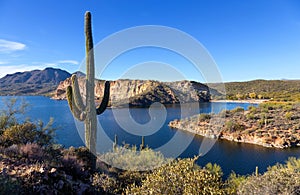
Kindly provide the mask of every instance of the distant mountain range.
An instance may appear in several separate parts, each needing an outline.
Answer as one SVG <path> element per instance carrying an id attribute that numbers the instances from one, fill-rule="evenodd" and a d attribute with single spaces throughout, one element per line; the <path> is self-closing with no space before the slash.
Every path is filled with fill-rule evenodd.
<path id="1" fill-rule="evenodd" d="M 131 106 L 146 106 L 150 105 L 154 102 L 159 102 L 163 104 L 169 104 L 191 102 L 206 102 L 210 100 L 209 88 L 205 85 L 198 82 L 190 81 L 163 82 L 147 80 L 117 80 L 115 81 L 110 81 L 111 85 L 110 92 L 110 104 L 114 106 L 130 105 Z M 66 89 L 71 83 L 70 79 L 71 74 L 63 70 L 51 68 L 47 68 L 43 70 L 36 70 L 16 73 L 7 75 L 0 79 L 0 96 L 9 95 L 48 95 L 56 99 L 66 99 Z M 104 81 L 96 80 L 95 83 L 95 97 L 99 100 L 102 98 L 104 89 Z M 84 92 L 85 75 L 80 72 L 75 72 L 78 78 L 80 90 Z"/>
<path id="2" fill-rule="evenodd" d="M 251 80 L 253 81 L 239 82 L 231 82 L 225 83 L 226 92 L 223 91 L 222 84 L 217 83 L 213 83 L 209 85 L 212 88 L 224 95 L 215 95 L 212 93 L 215 98 L 220 98 L 225 99 L 225 93 L 226 95 L 226 99 L 237 99 L 236 95 L 244 96 L 250 93 L 254 93 L 258 96 L 261 96 L 262 98 L 278 100 L 279 101 L 300 101 L 300 80 Z"/>
<path id="3" fill-rule="evenodd" d="M 116 105 L 128 104 L 134 106 L 141 106 L 149 105 L 154 102 L 160 102 L 166 104 L 170 104 L 182 102 L 205 101 L 209 101 L 211 98 L 216 99 L 234 99 L 238 95 L 245 95 L 254 92 L 264 98 L 272 98 L 278 100 L 300 100 L 300 80 L 256 80 L 244 82 L 231 82 L 225 83 L 226 92 L 222 91 L 222 84 L 216 83 L 209 84 L 210 89 L 205 85 L 201 83 L 192 81 L 183 81 L 165 82 L 146 80 L 117 80 L 111 82 L 111 102 Z M 47 68 L 43 70 L 36 70 L 24 72 L 18 72 L 13 74 L 9 74 L 0 79 L 0 96 L 11 95 L 49 95 L 55 99 L 65 99 L 66 91 L 66 87 L 71 84 L 70 80 L 71 74 L 63 70 L 52 68 Z M 101 99 L 103 91 L 104 81 L 96 80 L 95 95 L 97 99 Z M 82 91 L 83 91 L 85 79 L 84 74 L 80 72 L 76 72 L 79 79 L 79 84 Z"/>
<path id="4" fill-rule="evenodd" d="M 37 70 L 22 72 L 18 72 L 13 74 L 9 74 L 4 77 L 0 79 L 0 96 L 9 95 L 45 95 L 55 91 L 59 83 L 63 81 L 72 75 L 66 71 L 58 69 L 51 68 L 47 68 L 43 70 Z"/>

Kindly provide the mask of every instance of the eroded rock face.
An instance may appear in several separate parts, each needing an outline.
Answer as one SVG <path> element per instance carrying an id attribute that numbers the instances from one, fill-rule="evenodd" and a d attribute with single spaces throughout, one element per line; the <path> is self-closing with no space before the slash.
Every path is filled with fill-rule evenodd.
<path id="1" fill-rule="evenodd" d="M 210 96 L 209 89 L 206 85 L 196 82 L 188 81 L 164 82 L 155 81 L 147 80 L 118 80 L 114 81 L 110 81 L 110 106 L 118 106 L 128 104 L 131 106 L 148 106 L 155 102 L 159 102 L 163 104 L 170 104 L 192 102 L 205 102 L 210 100 Z M 58 87 L 53 98 L 56 99 L 66 99 L 66 90 L 67 86 L 71 85 L 71 80 L 72 79 L 68 78 L 64 81 L 60 82 Z M 95 98 L 100 101 L 103 95 L 104 87 L 104 81 L 100 80 L 95 80 Z M 83 97 L 85 93 L 85 77 L 79 77 L 78 79 L 79 87 Z"/>

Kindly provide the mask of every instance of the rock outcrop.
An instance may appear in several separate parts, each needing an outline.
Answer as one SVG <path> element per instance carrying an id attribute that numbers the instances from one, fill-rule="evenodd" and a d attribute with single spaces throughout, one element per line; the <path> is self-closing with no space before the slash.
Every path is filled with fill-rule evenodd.
<path id="1" fill-rule="evenodd" d="M 163 82 L 148 80 L 117 80 L 115 81 L 111 81 L 110 94 L 110 106 L 121 106 L 125 105 L 134 106 L 148 106 L 155 102 L 159 102 L 163 104 L 171 104 L 193 102 L 206 102 L 210 100 L 209 88 L 205 85 L 197 82 L 188 81 Z M 55 99 L 66 99 L 66 90 L 67 86 L 71 85 L 71 80 L 68 78 L 59 84 L 53 97 Z M 103 95 L 104 87 L 104 81 L 98 79 L 95 83 L 95 98 L 100 101 Z M 84 89 L 85 77 L 78 77 L 79 86 L 80 90 L 84 97 Z"/>
<path id="2" fill-rule="evenodd" d="M 174 120 L 169 123 L 170 127 L 187 131 L 206 137 L 224 139 L 231 141 L 260 145 L 266 147 L 286 148 L 293 147 L 300 147 L 300 104 L 290 105 L 286 104 L 280 105 L 275 105 L 262 104 L 257 108 L 253 107 L 249 110 L 245 111 L 241 108 L 237 108 L 231 111 L 224 111 L 219 114 L 203 114 L 197 115 L 184 119 L 178 119 Z"/>

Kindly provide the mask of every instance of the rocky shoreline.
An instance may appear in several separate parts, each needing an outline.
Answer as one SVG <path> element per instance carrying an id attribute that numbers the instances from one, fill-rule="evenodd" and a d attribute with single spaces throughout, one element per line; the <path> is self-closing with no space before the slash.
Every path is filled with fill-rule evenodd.
<path id="1" fill-rule="evenodd" d="M 210 102 L 218 102 L 233 103 L 244 103 L 255 104 L 259 104 L 269 101 L 269 99 L 249 99 L 245 100 L 210 100 Z"/>
<path id="2" fill-rule="evenodd" d="M 191 117 L 187 119 L 174 120 L 169 123 L 169 127 L 191 132 L 206 137 L 217 139 L 223 139 L 243 143 L 253 144 L 273 148 L 287 148 L 300 146 L 300 105 L 282 105 L 277 107 L 265 104 L 257 108 L 253 107 L 246 111 L 241 108 L 237 108 L 231 111 L 224 111 L 219 114 L 202 114 Z"/>

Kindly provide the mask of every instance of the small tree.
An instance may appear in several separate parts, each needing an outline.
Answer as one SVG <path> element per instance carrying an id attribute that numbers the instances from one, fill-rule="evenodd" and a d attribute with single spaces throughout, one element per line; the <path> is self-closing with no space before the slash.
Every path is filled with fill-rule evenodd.
<path id="1" fill-rule="evenodd" d="M 53 122 L 53 118 L 50 118 L 49 124 L 45 125 L 41 120 L 36 124 L 28 120 L 24 122 L 20 122 L 20 120 L 17 120 L 19 114 L 24 114 L 26 109 L 28 105 L 24 100 L 19 104 L 17 98 L 11 98 L 5 102 L 6 106 L 6 109 L 2 110 L 0 116 L 0 125 L 1 123 L 0 130 L 1 134 L 0 135 L 0 145 L 7 147 L 16 144 L 38 143 L 41 146 L 47 146 L 51 145 L 54 141 L 53 139 L 54 135 L 56 129 L 52 127 Z"/>
<path id="2" fill-rule="evenodd" d="M 249 93 L 249 97 L 252 99 L 255 99 L 257 96 L 255 92 L 251 92 L 253 93 Z"/>
<path id="3" fill-rule="evenodd" d="M 17 106 L 18 99 L 16 98 L 9 98 L 11 99 L 7 99 L 3 100 L 5 109 L 0 111 L 0 134 L 2 134 L 4 130 L 4 129 L 17 124 L 17 116 L 21 114 L 24 114 L 28 105 L 23 99 L 19 106 L 18 104 Z"/>

